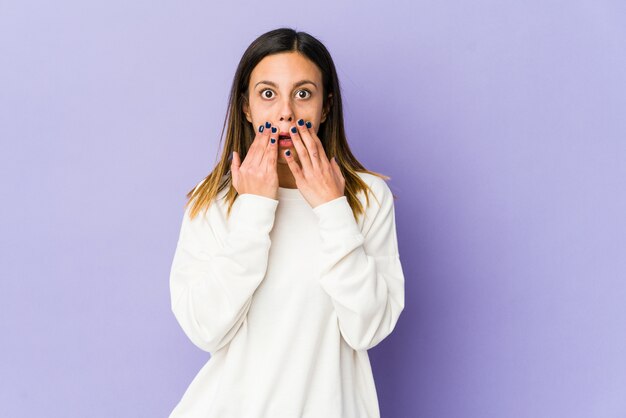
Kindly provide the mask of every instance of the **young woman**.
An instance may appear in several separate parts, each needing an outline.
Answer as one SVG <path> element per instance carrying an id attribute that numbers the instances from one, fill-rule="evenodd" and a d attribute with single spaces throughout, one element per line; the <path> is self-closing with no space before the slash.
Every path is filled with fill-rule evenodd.
<path id="1" fill-rule="evenodd" d="M 188 338 L 201 349 L 211 353 L 211 357 L 194 379 L 169 417 L 240 418 L 257 417 L 360 418 L 380 416 L 377 394 L 367 352 L 392 332 L 404 307 L 404 278 L 397 245 L 393 195 L 381 174 L 366 170 L 350 152 L 344 131 L 340 87 L 333 61 L 324 45 L 307 33 L 283 28 L 264 33 L 249 46 L 239 63 L 230 94 L 226 138 L 220 161 L 206 178 L 190 190 L 170 274 L 171 309 Z"/>

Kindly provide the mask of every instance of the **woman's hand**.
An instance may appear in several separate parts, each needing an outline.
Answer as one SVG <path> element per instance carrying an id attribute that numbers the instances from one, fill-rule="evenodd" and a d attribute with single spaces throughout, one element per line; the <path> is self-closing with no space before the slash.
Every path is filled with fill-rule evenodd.
<path id="1" fill-rule="evenodd" d="M 239 195 L 247 193 L 264 196 L 273 199 L 277 199 L 279 183 L 277 172 L 277 144 L 275 136 L 272 138 L 275 142 L 270 141 L 270 130 L 271 124 L 267 121 L 266 124 L 260 126 L 254 140 L 249 149 L 242 164 L 238 152 L 234 151 L 231 166 L 232 183 Z M 264 126 L 263 131 L 259 130 Z"/>
<path id="2" fill-rule="evenodd" d="M 313 130 L 308 128 L 301 118 L 294 134 L 293 126 L 290 130 L 290 135 L 302 167 L 294 159 L 292 155 L 285 155 L 290 169 L 295 178 L 296 184 L 301 193 L 313 208 L 344 195 L 345 181 L 338 164 L 334 158 L 329 161 L 319 138 Z"/>

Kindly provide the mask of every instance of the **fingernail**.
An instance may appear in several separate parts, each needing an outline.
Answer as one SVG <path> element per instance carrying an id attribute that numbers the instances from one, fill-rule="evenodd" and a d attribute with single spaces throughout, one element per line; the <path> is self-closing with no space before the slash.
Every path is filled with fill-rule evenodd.
<path id="1" fill-rule="evenodd" d="M 261 124 L 259 127 L 259 132 L 263 132 L 264 128 L 263 124 L 262 126 Z"/>
<path id="2" fill-rule="evenodd" d="M 266 128 L 270 128 L 271 124 L 270 122 L 266 122 L 265 125 Z"/>
<path id="3" fill-rule="evenodd" d="M 299 126 L 303 126 L 304 125 L 304 121 L 303 119 L 299 119 L 297 122 Z"/>
<path id="4" fill-rule="evenodd" d="M 272 144 L 275 143 L 276 139 L 275 141 L 275 138 L 271 138 L 271 142 Z"/>
<path id="5" fill-rule="evenodd" d="M 296 132 L 297 134 L 297 129 L 296 127 L 292 127 L 291 130 L 291 132 L 295 134 Z"/>
<path id="6" fill-rule="evenodd" d="M 277 132 L 277 128 L 276 127 L 272 127 L 271 129 L 272 133 L 276 133 Z"/>
<path id="7" fill-rule="evenodd" d="M 312 126 L 311 122 L 309 121 L 307 121 L 306 124 L 307 128 L 311 128 Z"/>
<path id="8" fill-rule="evenodd" d="M 290 150 L 287 150 L 285 153 L 285 155 L 290 156 L 291 154 Z"/>

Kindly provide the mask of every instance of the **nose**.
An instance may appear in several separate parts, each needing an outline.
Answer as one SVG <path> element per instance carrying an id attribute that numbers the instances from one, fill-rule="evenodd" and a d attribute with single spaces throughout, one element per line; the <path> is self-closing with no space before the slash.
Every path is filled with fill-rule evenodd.
<path id="1" fill-rule="evenodd" d="M 290 123 L 294 121 L 295 117 L 293 112 L 291 100 L 289 98 L 285 98 L 287 99 L 283 101 L 283 105 L 280 111 L 280 121 L 284 122 L 288 122 Z"/>

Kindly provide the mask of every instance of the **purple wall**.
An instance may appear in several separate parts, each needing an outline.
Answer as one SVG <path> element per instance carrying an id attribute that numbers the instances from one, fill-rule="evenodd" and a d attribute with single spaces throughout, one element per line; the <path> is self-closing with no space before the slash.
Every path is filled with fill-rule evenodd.
<path id="1" fill-rule="evenodd" d="M 260 33 L 286 24 L 321 38 L 334 56 L 342 84 L 348 133 L 355 154 L 368 168 L 392 176 L 401 256 L 406 277 L 406 307 L 393 334 L 370 352 L 383 417 L 465 418 L 624 417 L 626 413 L 626 10 L 624 1 L 483 1 L 343 3 L 324 1 L 301 7 L 276 1 L 219 7 L 198 2 L 111 2 L 0 2 L 0 136 L 2 278 L 0 282 L 0 415 L 10 417 L 166 417 L 209 356 L 187 340 L 170 310 L 168 278 L 186 191 L 208 172 L 215 160 L 228 91 L 236 65 L 246 46 Z"/>

